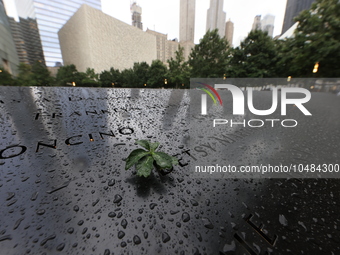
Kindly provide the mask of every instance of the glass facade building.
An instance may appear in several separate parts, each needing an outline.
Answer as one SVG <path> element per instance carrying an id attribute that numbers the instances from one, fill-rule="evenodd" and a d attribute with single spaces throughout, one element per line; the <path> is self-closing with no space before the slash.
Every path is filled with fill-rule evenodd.
<path id="1" fill-rule="evenodd" d="M 281 34 L 284 34 L 288 29 L 294 25 L 294 18 L 302 11 L 310 8 L 312 4 L 315 0 L 287 0 L 287 2 L 284 20 Z"/>
<path id="2" fill-rule="evenodd" d="M 45 61 L 47 66 L 55 66 L 62 62 L 62 57 L 60 47 L 59 45 L 58 32 L 62 27 L 77 10 L 82 4 L 86 4 L 97 9 L 101 10 L 101 0 L 15 0 L 18 16 L 24 18 L 32 18 L 37 20 Z"/>
<path id="3" fill-rule="evenodd" d="M 16 75 L 17 73 L 17 67 L 19 63 L 19 61 L 15 45 L 10 27 L 10 26 L 7 15 L 5 11 L 4 5 L 2 0 L 0 0 L 0 66 L 10 73 Z"/>

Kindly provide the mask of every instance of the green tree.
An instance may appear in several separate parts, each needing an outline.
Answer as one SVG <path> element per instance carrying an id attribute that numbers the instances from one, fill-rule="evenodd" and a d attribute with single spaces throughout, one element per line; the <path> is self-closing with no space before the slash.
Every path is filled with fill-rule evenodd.
<path id="1" fill-rule="evenodd" d="M 18 75 L 16 80 L 16 84 L 19 86 L 35 86 L 35 82 L 33 79 L 33 75 L 31 70 L 31 66 L 27 64 L 23 63 L 19 63 L 18 70 Z"/>
<path id="2" fill-rule="evenodd" d="M 179 46 L 178 51 L 175 52 L 175 59 L 171 58 L 171 59 L 167 61 L 169 65 L 169 69 L 167 75 L 169 84 L 173 86 L 178 87 L 182 84 L 188 86 L 190 82 L 190 69 L 188 64 L 189 63 L 185 61 L 184 54 L 184 48 Z"/>
<path id="3" fill-rule="evenodd" d="M 54 85 L 54 79 L 46 67 L 42 62 L 38 61 L 36 61 L 32 66 L 31 70 L 32 74 L 32 78 L 35 84 L 34 86 L 50 86 Z"/>
<path id="4" fill-rule="evenodd" d="M 147 84 L 149 76 L 148 75 L 149 69 L 150 67 L 148 63 L 144 62 L 139 62 L 141 63 L 134 63 L 133 66 L 132 71 L 133 69 L 133 74 L 131 78 L 130 76 L 130 86 L 139 88 L 144 86 L 144 84 Z"/>
<path id="5" fill-rule="evenodd" d="M 233 56 L 230 60 L 227 75 L 229 77 L 247 77 L 260 78 L 275 77 L 276 75 L 277 51 L 273 39 L 269 37 L 267 32 L 264 32 L 260 30 L 252 30 L 241 44 L 240 47 L 237 47 L 231 51 Z"/>
<path id="6" fill-rule="evenodd" d="M 200 43 L 194 47 L 190 54 L 188 62 L 191 69 L 191 77 L 199 78 L 218 77 L 223 77 L 226 71 L 228 61 L 229 51 L 229 47 L 228 43 L 225 39 L 220 37 L 216 28 L 215 30 L 211 31 L 209 30 L 200 41 Z"/>
<path id="7" fill-rule="evenodd" d="M 99 81 L 99 75 L 94 72 L 96 71 L 92 68 L 87 68 L 85 74 L 84 72 L 80 72 L 79 74 L 80 78 L 80 82 L 78 85 L 78 86 L 95 87 L 100 86 L 101 84 Z"/>
<path id="8" fill-rule="evenodd" d="M 340 77 L 340 71 L 340 2 L 337 0 L 317 0 L 312 5 L 310 9 L 302 12 L 296 17 L 295 21 L 299 22 L 298 26 L 295 32 L 294 44 L 292 45 L 291 52 L 295 57 L 291 63 L 295 70 L 292 74 L 294 76 L 307 77 L 314 77 L 312 71 L 316 62 L 319 62 L 319 67 L 318 71 L 315 75 L 319 77 Z"/>
<path id="9" fill-rule="evenodd" d="M 121 81 L 122 87 L 138 87 L 136 86 L 132 86 L 133 83 L 134 85 L 135 80 L 135 76 L 134 72 L 131 68 L 129 69 L 124 69 L 121 73 Z"/>
<path id="10" fill-rule="evenodd" d="M 7 71 L 1 66 L 0 67 L 0 85 L 15 85 L 15 81 L 10 73 Z"/>
<path id="11" fill-rule="evenodd" d="M 63 66 L 59 68 L 56 77 L 56 82 L 58 86 L 63 86 L 72 85 L 73 81 L 77 86 L 78 84 L 80 85 L 82 81 L 83 77 L 77 70 L 75 65 L 71 64 L 72 65 Z"/>
<path id="12" fill-rule="evenodd" d="M 112 67 L 111 67 L 109 71 L 106 70 L 101 73 L 100 76 L 99 80 L 100 80 L 102 86 L 105 87 L 112 87 L 112 86 L 116 87 L 120 87 L 123 85 L 122 76 L 119 70 Z"/>
<path id="13" fill-rule="evenodd" d="M 159 60 L 154 60 L 149 68 L 148 73 L 148 79 L 147 83 L 149 87 L 155 87 L 153 88 L 159 87 L 157 88 L 166 86 L 165 83 L 166 76 L 167 74 L 167 67 Z"/>

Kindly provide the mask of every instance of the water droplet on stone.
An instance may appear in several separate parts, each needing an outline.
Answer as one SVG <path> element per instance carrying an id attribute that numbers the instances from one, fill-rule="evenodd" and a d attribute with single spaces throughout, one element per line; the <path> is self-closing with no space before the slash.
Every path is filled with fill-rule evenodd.
<path id="1" fill-rule="evenodd" d="M 279 217 L 279 221 L 283 226 L 287 226 L 288 224 L 288 222 L 284 215 L 281 215 L 280 213 Z"/>
<path id="2" fill-rule="evenodd" d="M 141 243 L 141 240 L 139 236 L 135 235 L 133 238 L 133 239 L 134 244 L 138 244 L 137 245 Z"/>
<path id="3" fill-rule="evenodd" d="M 112 179 L 108 181 L 108 186 L 113 186 L 115 184 L 115 180 L 113 179 Z"/>
<path id="4" fill-rule="evenodd" d="M 190 219 L 190 215 L 188 213 L 184 212 L 182 215 L 182 221 L 184 222 L 188 222 Z"/>
<path id="5" fill-rule="evenodd" d="M 151 203 L 149 206 L 152 211 L 157 205 L 156 203 Z"/>
<path id="6" fill-rule="evenodd" d="M 65 245 L 65 243 L 62 243 L 60 244 L 56 247 L 57 252 L 58 251 L 62 251 L 64 249 Z"/>
<path id="7" fill-rule="evenodd" d="M 108 215 L 108 217 L 113 218 L 117 215 L 116 214 L 115 212 L 110 212 Z"/>
<path id="8" fill-rule="evenodd" d="M 124 219 L 121 221 L 121 225 L 125 230 L 126 228 L 128 223 L 126 219 Z"/>
<path id="9" fill-rule="evenodd" d="M 162 235 L 162 242 L 164 243 L 168 243 L 166 242 L 170 241 L 170 236 L 165 232 L 163 232 Z"/>
<path id="10" fill-rule="evenodd" d="M 41 210 L 37 210 L 36 213 L 39 215 L 43 215 L 45 212 L 45 210 L 43 209 L 39 209 Z"/>
<path id="11" fill-rule="evenodd" d="M 202 218 L 203 224 L 206 228 L 211 229 L 215 228 L 214 227 L 213 225 L 208 218 Z"/>
<path id="12" fill-rule="evenodd" d="M 114 198 L 113 204 L 114 203 L 119 203 L 122 199 L 122 197 L 120 195 L 116 194 Z"/>
<path id="13" fill-rule="evenodd" d="M 119 231 L 118 234 L 118 238 L 121 239 L 125 236 L 125 232 L 121 231 Z"/>

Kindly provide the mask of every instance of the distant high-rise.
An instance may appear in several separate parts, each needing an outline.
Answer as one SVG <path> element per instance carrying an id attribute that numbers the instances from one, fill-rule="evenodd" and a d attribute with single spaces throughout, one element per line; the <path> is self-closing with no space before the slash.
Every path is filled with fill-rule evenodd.
<path id="1" fill-rule="evenodd" d="M 179 38 L 180 42 L 185 42 L 187 41 L 194 42 L 195 21 L 195 0 L 180 0 L 180 29 Z"/>
<path id="2" fill-rule="evenodd" d="M 207 12 L 207 16 L 206 31 L 211 30 L 218 29 L 218 32 L 221 37 L 224 37 L 225 33 L 226 14 L 223 10 L 223 0 L 210 0 L 210 7 Z"/>
<path id="3" fill-rule="evenodd" d="M 228 42 L 231 47 L 233 46 L 233 39 L 234 27 L 234 23 L 230 21 L 230 18 L 229 21 L 226 22 L 225 29 L 225 37 Z"/>
<path id="4" fill-rule="evenodd" d="M 142 8 L 135 3 L 137 2 L 134 2 L 131 6 L 130 11 L 131 9 L 132 17 L 132 25 L 142 30 L 143 30 L 143 25 L 141 16 L 142 14 Z"/>
<path id="5" fill-rule="evenodd" d="M 252 27 L 252 31 L 255 30 L 261 30 L 262 27 L 261 22 L 261 15 L 256 15 L 254 19 L 254 21 Z"/>
<path id="6" fill-rule="evenodd" d="M 57 33 L 59 30 L 79 8 L 83 4 L 87 4 L 97 9 L 101 9 L 101 0 L 70 0 L 64 1 L 40 0 L 15 0 L 18 14 L 19 17 L 36 19 L 39 28 L 39 32 L 43 48 L 45 62 L 47 66 L 54 66 L 62 62 L 62 57 Z"/>
<path id="7" fill-rule="evenodd" d="M 262 30 L 262 31 L 266 31 L 270 37 L 273 37 L 274 27 L 275 16 L 271 15 L 272 14 L 268 14 L 261 20 Z"/>
<path id="8" fill-rule="evenodd" d="M 291 26 L 295 23 L 293 19 L 302 11 L 310 8 L 312 3 L 316 0 L 287 0 L 287 2 L 284 20 L 281 34 L 285 33 Z"/>
<path id="9" fill-rule="evenodd" d="M 17 66 L 19 63 L 19 61 L 14 41 L 12 35 L 9 22 L 8 19 L 2 0 L 0 0 L 0 66 L 1 66 L 7 71 L 12 74 L 16 75 L 17 73 Z"/>
<path id="10" fill-rule="evenodd" d="M 29 19 L 24 19 L 20 17 L 18 22 L 13 18 L 9 18 L 10 23 L 13 37 L 19 57 L 19 61 L 23 63 L 33 65 L 37 61 L 41 62 L 45 64 L 44 56 L 41 42 L 37 23 L 35 19 L 27 18 Z"/>

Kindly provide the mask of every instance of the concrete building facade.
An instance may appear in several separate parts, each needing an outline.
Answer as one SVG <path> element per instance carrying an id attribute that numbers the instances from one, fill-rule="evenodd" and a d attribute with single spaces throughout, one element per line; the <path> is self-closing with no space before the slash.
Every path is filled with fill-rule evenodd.
<path id="1" fill-rule="evenodd" d="M 13 18 L 9 18 L 9 20 L 11 27 L 13 38 L 15 42 L 16 47 L 20 62 L 27 64 L 32 65 L 37 61 L 42 62 L 45 66 L 45 63 L 43 51 L 39 33 L 38 25 L 35 19 L 28 18 L 24 19 L 20 17 L 18 22 Z"/>
<path id="2" fill-rule="evenodd" d="M 194 42 L 195 30 L 195 0 L 180 0 L 180 25 L 179 32 L 180 30 L 179 37 L 179 42 L 183 42 L 187 41 Z"/>
<path id="3" fill-rule="evenodd" d="M 58 37 L 58 31 L 77 10 L 82 4 L 87 4 L 97 9 L 101 10 L 101 0 L 62 0 L 58 1 L 46 0 L 15 0 L 17 11 L 19 17 L 36 19 L 38 24 L 41 41 L 42 43 L 45 61 L 47 66 L 55 66 L 62 62 L 62 57 Z"/>
<path id="4" fill-rule="evenodd" d="M 149 29 L 147 29 L 146 33 L 150 33 L 156 37 L 156 41 L 157 59 L 162 61 L 165 65 L 169 65 L 167 61 L 171 59 L 176 57 L 176 51 L 178 51 L 179 47 L 183 47 L 183 55 L 185 60 L 188 60 L 190 54 L 195 45 L 196 44 L 192 41 L 186 41 L 180 42 L 179 43 L 177 39 L 169 40 L 167 38 L 167 34 L 160 33 Z"/>
<path id="5" fill-rule="evenodd" d="M 147 28 L 146 33 L 154 35 L 156 39 L 156 43 L 157 59 L 163 62 L 164 63 L 166 63 L 167 58 L 168 60 L 167 53 L 167 34 L 160 33 L 149 29 L 148 30 Z"/>
<path id="6" fill-rule="evenodd" d="M 18 74 L 17 73 L 17 66 L 19 65 L 19 61 L 15 45 L 10 27 L 10 26 L 7 15 L 5 11 L 4 5 L 2 0 L 0 0 L 0 66 L 2 66 L 5 70 L 14 75 Z"/>
<path id="7" fill-rule="evenodd" d="M 226 14 L 223 10 L 223 0 L 210 0 L 210 7 L 207 12 L 207 14 L 206 31 L 210 30 L 211 31 L 218 28 L 218 32 L 221 38 L 225 36 L 225 30 Z"/>
<path id="8" fill-rule="evenodd" d="M 234 27 L 234 23 L 230 21 L 230 18 L 229 21 L 226 22 L 225 29 L 225 37 L 228 42 L 231 47 L 233 46 L 233 39 Z"/>
<path id="9" fill-rule="evenodd" d="M 139 29 L 114 18 L 94 8 L 87 5 L 82 5 L 78 10 L 59 31 L 58 33 L 64 65 L 75 64 L 78 70 L 84 72 L 88 67 L 93 68 L 98 74 L 104 70 L 108 70 L 112 67 L 121 70 L 132 67 L 134 62 L 146 62 L 151 65 L 152 60 L 157 59 L 156 44 L 156 38 L 154 35 L 144 32 Z"/>

